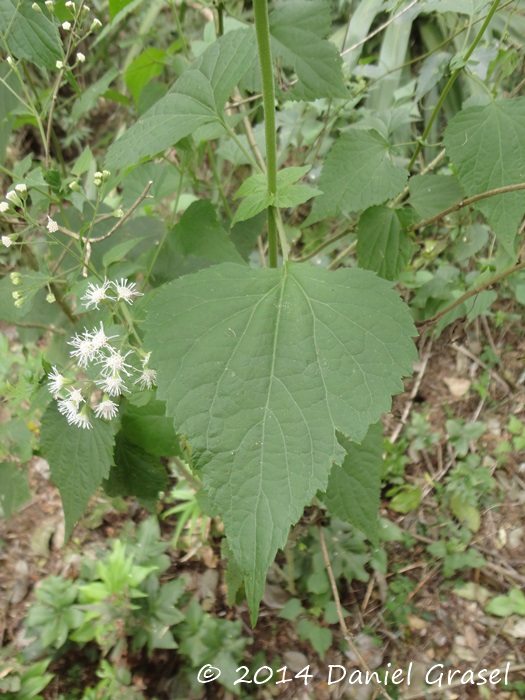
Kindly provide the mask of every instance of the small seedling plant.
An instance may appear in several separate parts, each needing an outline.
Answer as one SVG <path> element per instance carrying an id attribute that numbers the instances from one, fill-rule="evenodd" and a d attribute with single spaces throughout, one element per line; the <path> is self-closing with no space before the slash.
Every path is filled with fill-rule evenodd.
<path id="1" fill-rule="evenodd" d="M 519 20 L 520 2 L 492 2 L 458 8 L 447 2 L 358 3 L 350 14 L 348 3 L 340 2 L 336 21 L 328 0 L 236 1 L 188 4 L 176 2 L 133 15 L 136 3 L 111 0 L 103 23 L 84 2 L 0 1 L 2 149 L 20 129 L 36 144 L 25 157 L 2 169 L 7 188 L 0 206 L 4 263 L 9 273 L 1 282 L 5 320 L 19 325 L 20 332 L 52 331 L 42 370 L 23 380 L 41 424 L 29 442 L 48 461 L 63 501 L 67 537 L 101 484 L 109 494 L 133 495 L 150 508 L 168 484 L 163 458 L 173 458 L 201 488 L 198 502 L 208 515 L 223 520 L 230 582 L 242 583 L 255 625 L 269 567 L 312 499 L 377 542 L 382 448 L 381 418 L 413 369 L 417 320 L 425 332 L 486 313 L 497 298 L 496 283 L 521 274 L 520 227 L 525 211 L 525 103 L 514 75 L 522 47 L 509 27 Z M 3 504 L 16 502 L 21 463 L 16 450 L 1 468 Z M 424 45 L 430 26 L 437 30 L 426 54 L 405 62 L 411 33 L 419 31 Z M 84 117 L 99 108 L 102 96 L 107 110 L 99 117 L 110 127 L 87 143 L 97 121 Z M 380 52 L 376 72 L 369 70 L 365 45 Z M 385 10 L 392 21 L 376 33 L 371 25 Z M 133 40 L 134 33 L 158 39 L 160 48 Z M 28 402 L 14 403 L 14 417 L 21 416 Z M 115 37 L 121 32 L 128 37 L 126 54 Z M 113 52 L 117 64 L 103 63 L 104 50 Z M 203 16 L 208 22 L 204 33 L 194 34 Z M 178 31 L 175 43 L 166 27 Z"/>

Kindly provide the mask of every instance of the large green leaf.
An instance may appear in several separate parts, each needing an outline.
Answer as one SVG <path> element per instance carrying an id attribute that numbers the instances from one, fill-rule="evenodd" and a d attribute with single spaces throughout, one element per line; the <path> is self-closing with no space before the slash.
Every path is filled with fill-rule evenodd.
<path id="1" fill-rule="evenodd" d="M 525 182 L 525 97 L 491 102 L 485 107 L 474 107 L 463 110 L 451 120 L 445 132 L 444 142 L 450 159 L 457 168 L 460 181 L 468 196 L 505 186 Z M 525 213 L 525 199 L 521 190 L 484 199 L 476 203 L 476 207 L 486 216 L 501 244 L 510 255 L 514 255 L 516 238 L 520 223 Z"/>
<path id="2" fill-rule="evenodd" d="M 215 264 L 225 262 L 244 263 L 242 258 L 219 221 L 215 208 L 209 200 L 198 200 L 190 205 L 179 221 L 168 234 L 165 247 L 159 256 L 154 271 L 155 282 L 164 282 Z"/>
<path id="3" fill-rule="evenodd" d="M 43 66 L 49 69 L 56 70 L 55 65 L 57 60 L 63 60 L 64 56 L 62 45 L 56 26 L 41 12 L 36 11 L 32 8 L 33 0 L 0 0 L 0 32 L 3 36 L 12 55 L 19 59 L 25 59 L 39 66 Z"/>
<path id="4" fill-rule="evenodd" d="M 49 463 L 52 479 L 60 491 L 66 523 L 66 537 L 69 537 L 76 522 L 83 514 L 90 498 L 101 484 L 102 480 L 108 476 L 113 459 L 113 448 L 114 440 L 113 427 L 110 423 L 97 419 L 93 419 L 93 428 L 85 429 L 68 425 L 67 420 L 59 412 L 54 402 L 47 409 L 42 419 L 41 432 L 41 446 L 43 454 Z"/>
<path id="5" fill-rule="evenodd" d="M 358 211 L 383 202 L 401 192 L 405 185 L 408 177 L 408 170 L 394 163 L 388 142 L 376 130 L 367 130 L 351 129 L 334 143 L 326 159 L 319 181 L 319 189 L 324 193 L 314 200 L 312 211 L 306 222 L 309 225 L 325 218 L 349 212 Z"/>
<path id="6" fill-rule="evenodd" d="M 367 271 L 355 269 L 330 272 L 295 263 L 279 269 L 251 269 L 240 265 L 222 264 L 176 280 L 162 289 L 151 303 L 144 344 L 152 350 L 152 365 L 158 369 L 158 396 L 165 401 L 177 431 L 187 436 L 192 445 L 195 466 L 202 471 L 203 484 L 214 509 L 222 516 L 232 552 L 243 574 L 252 616 L 255 621 L 266 575 L 278 549 L 284 547 L 290 525 L 297 521 L 317 490 L 325 491 L 332 463 L 341 463 L 346 453 L 336 438 L 336 430 L 356 441 L 362 440 L 368 429 L 391 404 L 391 395 L 404 389 L 400 378 L 411 373 L 416 354 L 411 335 L 415 334 L 409 311 L 388 283 Z"/>
<path id="7" fill-rule="evenodd" d="M 378 531 L 378 512 L 380 504 L 381 467 L 382 463 L 382 424 L 378 422 L 370 427 L 364 440 L 359 444 L 350 441 L 340 434 L 337 438 L 347 453 L 341 465 L 334 466 L 331 472 L 326 493 L 320 496 L 331 513 L 354 525 L 364 532 L 371 541 L 376 542 Z"/>
<path id="8" fill-rule="evenodd" d="M 376 206 L 368 209 L 361 216 L 358 227 L 357 252 L 359 266 L 373 271 L 388 280 L 396 280 L 405 267 L 415 248 L 407 233 L 407 228 L 410 223 L 414 223 L 414 216 L 412 210 L 406 209 L 395 209 L 385 206 Z"/>
<path id="9" fill-rule="evenodd" d="M 330 3 L 326 0 L 290 0 L 279 5 L 269 15 L 272 50 L 275 57 L 295 70 L 298 80 L 297 85 L 285 94 L 289 99 L 313 100 L 324 97 L 348 97 L 342 74 L 342 60 L 336 45 L 324 39 L 331 29 L 331 12 Z"/>
<path id="10" fill-rule="evenodd" d="M 256 57 L 256 45 L 252 28 L 230 31 L 208 48 L 175 83 L 169 93 L 157 101 L 147 112 L 110 147 L 107 158 L 108 168 L 125 167 L 133 164 L 145 156 L 152 156 L 175 144 L 203 125 L 213 122 L 222 123 L 224 105 L 231 92 Z"/>

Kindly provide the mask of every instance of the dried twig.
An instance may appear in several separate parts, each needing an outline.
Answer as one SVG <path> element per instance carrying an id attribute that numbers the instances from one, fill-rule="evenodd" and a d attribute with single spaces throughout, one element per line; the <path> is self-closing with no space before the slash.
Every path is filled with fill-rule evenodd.
<path id="1" fill-rule="evenodd" d="M 510 382 L 502 378 L 495 370 L 490 367 L 473 353 L 465 347 L 452 342 L 450 346 L 457 352 L 464 355 L 474 362 L 490 374 L 493 379 L 499 384 L 506 393 L 510 393 L 511 388 L 516 388 L 510 386 Z"/>
<path id="2" fill-rule="evenodd" d="M 387 691 L 375 677 L 356 645 L 345 621 L 335 579 L 332 568 L 321 524 L 322 523 L 318 522 L 318 530 L 321 547 L 325 564 L 329 578 L 340 627 L 345 639 L 353 653 L 367 673 L 369 673 L 372 680 L 377 691 L 388 700 L 393 700 Z"/>
<path id="3" fill-rule="evenodd" d="M 394 430 L 390 438 L 391 444 L 394 444 L 397 440 L 403 428 L 406 423 L 416 396 L 419 390 L 431 353 L 433 342 L 431 337 L 421 360 L 421 361 L 414 384 L 410 393 L 409 399 L 404 409 L 399 423 Z"/>

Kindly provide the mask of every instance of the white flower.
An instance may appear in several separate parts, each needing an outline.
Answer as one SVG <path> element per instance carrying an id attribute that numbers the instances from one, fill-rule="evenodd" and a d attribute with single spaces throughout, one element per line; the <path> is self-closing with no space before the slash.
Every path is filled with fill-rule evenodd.
<path id="1" fill-rule="evenodd" d="M 0 201 L 0 213 L 5 213 L 9 208 L 9 202 L 2 201 L 1 203 Z"/>
<path id="2" fill-rule="evenodd" d="M 125 385 L 124 380 L 120 376 L 116 375 L 116 376 L 105 377 L 104 379 L 98 380 L 95 383 L 100 386 L 102 390 L 110 396 L 114 397 L 118 396 L 124 392 L 129 390 Z"/>
<path id="3" fill-rule="evenodd" d="M 6 193 L 5 197 L 8 201 L 12 203 L 17 204 L 21 201 L 17 194 L 14 190 L 11 190 Z"/>
<path id="4" fill-rule="evenodd" d="M 115 338 L 118 336 L 107 336 L 104 329 L 102 321 L 99 329 L 93 329 L 91 339 L 95 349 L 97 352 L 103 348 L 108 346 L 108 341 Z"/>
<path id="5" fill-rule="evenodd" d="M 81 389 L 71 388 L 73 389 L 68 389 L 69 394 L 68 398 L 72 403 L 76 405 L 78 411 L 79 404 L 85 401 L 80 390 Z"/>
<path id="6" fill-rule="evenodd" d="M 45 3 L 46 7 L 50 10 L 52 9 L 54 4 L 53 0 L 45 0 Z"/>
<path id="7" fill-rule="evenodd" d="M 139 383 L 141 389 L 152 389 L 156 385 L 157 373 L 156 371 L 152 369 L 144 368 L 142 373 L 140 377 L 134 382 L 134 385 Z"/>
<path id="8" fill-rule="evenodd" d="M 85 55 L 81 52 L 77 52 L 76 57 L 79 63 L 84 63 L 86 59 Z"/>
<path id="9" fill-rule="evenodd" d="M 112 299 L 113 298 L 108 296 L 107 291 L 111 283 L 105 278 L 101 285 L 97 285 L 90 283 L 86 292 L 80 299 L 85 302 L 83 305 L 88 309 L 92 304 L 98 311 L 98 304 L 105 299 Z"/>
<path id="10" fill-rule="evenodd" d="M 46 301 L 51 304 L 52 302 L 53 304 L 56 300 L 56 299 L 55 295 L 51 292 L 49 292 L 46 296 Z"/>
<path id="11" fill-rule="evenodd" d="M 95 18 L 92 23 L 90 29 L 93 30 L 102 26 L 102 25 L 101 21 L 97 18 Z"/>
<path id="12" fill-rule="evenodd" d="M 57 60 L 55 64 L 56 68 L 60 70 L 64 68 L 64 64 L 61 60 Z"/>
<path id="13" fill-rule="evenodd" d="M 133 302 L 134 297 L 138 296 L 142 296 L 143 294 L 137 291 L 135 283 L 129 283 L 127 279 L 121 279 L 120 282 L 111 282 L 117 294 L 117 300 L 123 300 L 130 304 Z"/>
<path id="14" fill-rule="evenodd" d="M 142 360 L 141 362 L 143 367 L 145 367 L 149 362 L 151 356 L 151 352 L 148 352 Z"/>
<path id="15" fill-rule="evenodd" d="M 22 183 L 20 183 L 15 186 L 15 190 L 20 193 L 24 193 L 27 192 L 27 188 L 26 184 Z"/>
<path id="16" fill-rule="evenodd" d="M 92 425 L 87 415 L 83 410 L 74 416 L 69 422 L 78 427 L 87 429 L 91 429 Z"/>
<path id="17" fill-rule="evenodd" d="M 60 399 L 57 403 L 58 409 L 61 414 L 65 416 L 69 423 L 73 422 L 76 418 L 78 414 L 78 406 L 70 399 Z"/>
<path id="18" fill-rule="evenodd" d="M 15 271 L 10 273 L 10 278 L 13 285 L 17 286 L 22 284 L 22 275 L 18 272 Z"/>
<path id="19" fill-rule="evenodd" d="M 58 223 L 54 220 L 48 215 L 47 214 L 48 222 L 46 226 L 47 230 L 51 233 L 53 233 L 57 232 L 59 228 Z"/>
<path id="20" fill-rule="evenodd" d="M 10 237 L 11 236 L 3 235 L 1 238 L 2 244 L 6 247 L 8 248 L 9 247 L 12 245 L 12 241 Z"/>
<path id="21" fill-rule="evenodd" d="M 69 0 L 65 3 L 65 7 L 67 7 L 71 9 L 73 9 L 75 8 L 75 4 L 72 0 Z"/>
<path id="22" fill-rule="evenodd" d="M 117 351 L 110 348 L 110 355 L 102 357 L 98 362 L 104 365 L 104 366 L 101 372 L 103 376 L 114 375 L 114 376 L 123 373 L 128 377 L 132 374 L 125 368 L 133 369 L 132 366 L 125 362 L 125 358 L 133 352 L 130 350 L 124 355 L 122 355 Z"/>
<path id="23" fill-rule="evenodd" d="M 109 399 L 107 399 L 102 401 L 95 407 L 94 411 L 97 418 L 103 418 L 107 420 L 110 420 L 116 416 L 118 412 L 118 404 Z"/>
<path id="24" fill-rule="evenodd" d="M 73 346 L 74 350 L 70 351 L 71 357 L 75 357 L 79 366 L 86 368 L 89 362 L 93 361 L 97 357 L 98 351 L 94 344 L 91 334 L 85 329 L 84 333 L 81 335 L 76 334 L 68 344 Z"/>
<path id="25" fill-rule="evenodd" d="M 71 23 L 68 21 L 64 21 L 61 26 L 65 31 L 69 31 L 71 28 Z"/>
<path id="26" fill-rule="evenodd" d="M 52 396 L 56 399 L 58 398 L 60 390 L 64 387 L 65 381 L 64 376 L 60 374 L 55 366 L 53 366 L 52 371 L 48 376 L 49 381 L 48 384 L 48 389 Z"/>

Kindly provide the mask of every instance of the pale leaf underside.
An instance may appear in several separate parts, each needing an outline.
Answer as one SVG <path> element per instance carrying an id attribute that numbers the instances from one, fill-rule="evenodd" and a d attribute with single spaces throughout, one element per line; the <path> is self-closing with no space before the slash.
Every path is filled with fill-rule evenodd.
<path id="1" fill-rule="evenodd" d="M 388 283 L 369 272 L 355 269 L 331 272 L 290 264 L 280 269 L 254 270 L 233 264 L 222 264 L 172 282 L 162 289 L 152 302 L 146 327 L 146 346 L 153 351 L 152 361 L 158 369 L 159 397 L 166 400 L 168 414 L 174 417 L 175 429 L 189 439 L 211 503 L 224 520 L 228 541 L 244 577 L 252 615 L 256 616 L 266 574 L 278 549 L 284 546 L 290 525 L 296 522 L 316 492 L 325 489 L 333 462 L 341 463 L 346 453 L 335 437 L 337 430 L 357 442 L 390 406 L 392 394 L 402 390 L 401 376 L 410 374 L 416 355 L 411 336 L 415 333 L 408 310 Z"/>

